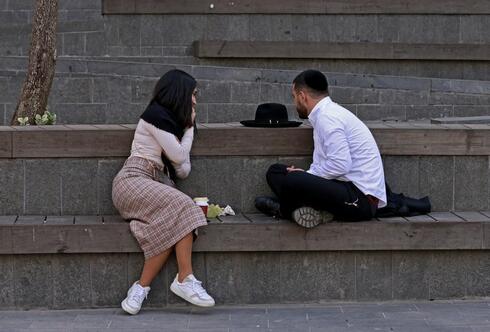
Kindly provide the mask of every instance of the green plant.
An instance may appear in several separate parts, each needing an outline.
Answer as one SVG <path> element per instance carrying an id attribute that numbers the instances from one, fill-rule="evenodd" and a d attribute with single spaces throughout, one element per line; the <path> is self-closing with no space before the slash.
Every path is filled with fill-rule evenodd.
<path id="1" fill-rule="evenodd" d="M 20 126 L 28 126 L 30 125 L 28 121 L 29 121 L 28 117 L 23 117 L 25 118 L 19 117 L 17 120 Z"/>
<path id="2" fill-rule="evenodd" d="M 35 123 L 38 125 L 54 125 L 56 122 L 56 114 L 48 111 L 45 111 L 43 115 L 42 116 L 38 114 L 36 115 L 35 119 Z"/>

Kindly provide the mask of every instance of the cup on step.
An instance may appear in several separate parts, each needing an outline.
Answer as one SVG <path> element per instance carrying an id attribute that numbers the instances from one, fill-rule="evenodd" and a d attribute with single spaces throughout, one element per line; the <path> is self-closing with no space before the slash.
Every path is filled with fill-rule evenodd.
<path id="1" fill-rule="evenodd" d="M 206 197 L 197 197 L 193 199 L 196 204 L 197 205 L 201 208 L 205 216 L 207 216 L 208 209 L 209 203 L 208 205 L 209 199 Z"/>

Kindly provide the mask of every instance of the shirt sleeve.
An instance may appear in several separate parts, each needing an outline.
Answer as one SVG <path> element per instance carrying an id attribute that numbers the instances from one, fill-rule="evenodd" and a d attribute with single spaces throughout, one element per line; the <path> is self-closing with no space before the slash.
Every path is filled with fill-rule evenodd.
<path id="1" fill-rule="evenodd" d="M 164 153 L 176 168 L 184 164 L 189 163 L 189 167 L 190 165 L 190 156 L 189 156 L 192 145 L 194 135 L 194 131 L 192 127 L 186 130 L 182 139 L 180 143 L 176 136 L 168 132 L 159 129 L 151 125 L 149 125 L 151 133 L 162 149 Z"/>
<path id="2" fill-rule="evenodd" d="M 323 165 L 322 169 L 326 174 L 322 175 L 328 179 L 336 179 L 346 174 L 350 171 L 352 164 L 351 154 L 345 131 L 342 124 L 334 120 L 329 120 L 321 129 L 320 134 L 322 137 L 322 144 L 321 148 L 324 149 L 324 153 L 326 157 L 325 165 Z"/>

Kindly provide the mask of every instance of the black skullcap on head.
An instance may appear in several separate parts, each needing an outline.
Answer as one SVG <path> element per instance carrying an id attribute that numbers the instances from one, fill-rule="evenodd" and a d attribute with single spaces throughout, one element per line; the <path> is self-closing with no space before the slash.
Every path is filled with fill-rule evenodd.
<path id="1" fill-rule="evenodd" d="M 326 77 L 320 71 L 316 70 L 311 70 L 311 69 L 303 72 L 296 77 L 293 82 L 296 88 L 304 88 L 306 87 L 316 92 L 321 93 L 328 93 L 328 83 Z"/>

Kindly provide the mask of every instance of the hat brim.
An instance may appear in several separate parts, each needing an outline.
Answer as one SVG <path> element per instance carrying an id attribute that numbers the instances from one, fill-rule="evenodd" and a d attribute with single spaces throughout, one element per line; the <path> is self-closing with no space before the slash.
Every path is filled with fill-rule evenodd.
<path id="1" fill-rule="evenodd" d="M 246 127 L 256 127 L 275 128 L 296 127 L 300 126 L 303 122 L 293 121 L 283 121 L 275 123 L 263 122 L 258 122 L 254 120 L 244 120 L 239 122 Z"/>

